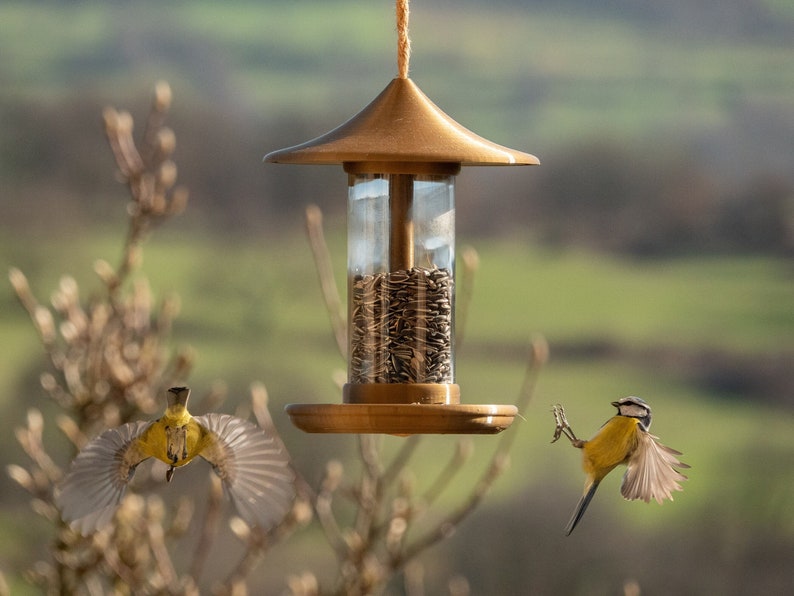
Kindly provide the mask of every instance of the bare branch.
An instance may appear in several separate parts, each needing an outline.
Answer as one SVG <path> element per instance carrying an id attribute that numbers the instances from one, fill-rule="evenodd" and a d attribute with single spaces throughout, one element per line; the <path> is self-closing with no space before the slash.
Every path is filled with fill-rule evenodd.
<path id="1" fill-rule="evenodd" d="M 415 452 L 421 441 L 423 435 L 412 435 L 406 438 L 400 449 L 382 475 L 383 483 L 390 484 L 407 465 L 411 457 Z"/>
<path id="2" fill-rule="evenodd" d="M 473 452 L 473 443 L 470 437 L 462 437 L 457 442 L 455 451 L 447 464 L 438 475 L 433 483 L 428 489 L 423 496 L 423 500 L 426 506 L 432 504 L 443 492 L 462 468 L 464 464 L 470 457 Z"/>
<path id="3" fill-rule="evenodd" d="M 214 473 L 210 473 L 210 487 L 207 502 L 207 509 L 203 521 L 200 534 L 189 570 L 191 576 L 198 582 L 213 543 L 217 536 L 222 509 L 222 484 L 220 478 Z"/>
<path id="4" fill-rule="evenodd" d="M 241 518 L 235 517 L 230 522 L 233 531 L 238 537 L 246 542 L 246 548 L 239 562 L 228 575 L 220 592 L 231 595 L 246 594 L 245 579 L 253 570 L 269 546 L 266 534 L 259 528 L 250 528 Z"/>
<path id="5" fill-rule="evenodd" d="M 462 258 L 463 268 L 459 289 L 456 294 L 456 311 L 455 346 L 457 350 L 461 349 L 467 328 L 468 318 L 472 301 L 475 276 L 479 268 L 479 256 L 476 250 L 470 246 L 466 246 L 462 252 Z"/>
<path id="6" fill-rule="evenodd" d="M 455 529 L 481 502 L 496 480 L 509 464 L 509 452 L 515 439 L 515 433 L 505 433 L 500 437 L 500 441 L 489 465 L 464 502 L 435 527 L 406 547 L 400 556 L 392 559 L 391 566 L 396 570 L 401 568 L 420 552 L 451 535 Z M 533 340 L 521 389 L 516 404 L 520 412 L 526 408 L 533 395 L 540 369 L 548 359 L 548 345 L 543 337 L 537 335 Z"/>
<path id="7" fill-rule="evenodd" d="M 161 519 L 149 520 L 147 534 L 156 565 L 164 584 L 174 591 L 176 587 L 177 575 L 169 552 L 165 542 L 165 537 Z"/>
<path id="8" fill-rule="evenodd" d="M 344 360 L 347 355 L 347 332 L 345 312 L 342 306 L 333 272 L 333 267 L 328 247 L 324 236 L 322 222 L 322 213 L 318 206 L 312 205 L 306 208 L 306 228 L 321 287 L 323 297 L 339 352 Z"/>

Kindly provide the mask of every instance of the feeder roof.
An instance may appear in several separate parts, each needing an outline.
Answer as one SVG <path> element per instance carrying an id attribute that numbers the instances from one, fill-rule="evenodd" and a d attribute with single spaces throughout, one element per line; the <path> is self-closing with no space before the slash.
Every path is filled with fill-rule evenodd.
<path id="1" fill-rule="evenodd" d="M 275 163 L 302 164 L 353 164 L 362 162 L 373 163 L 453 163 L 463 165 L 536 165 L 540 163 L 536 156 L 499 145 L 475 134 L 458 123 L 441 110 L 409 78 L 395 78 L 375 99 L 351 119 L 325 134 L 302 144 L 272 152 L 265 156 L 265 161 Z"/>

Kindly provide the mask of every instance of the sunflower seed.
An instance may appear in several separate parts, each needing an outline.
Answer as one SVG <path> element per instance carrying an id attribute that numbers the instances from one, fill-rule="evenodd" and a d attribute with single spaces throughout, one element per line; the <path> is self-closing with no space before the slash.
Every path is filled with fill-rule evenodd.
<path id="1" fill-rule="evenodd" d="M 407 270 L 356 276 L 351 280 L 351 333 L 349 383 L 453 383 L 452 345 L 454 281 L 450 269 L 430 269 L 415 267 Z"/>

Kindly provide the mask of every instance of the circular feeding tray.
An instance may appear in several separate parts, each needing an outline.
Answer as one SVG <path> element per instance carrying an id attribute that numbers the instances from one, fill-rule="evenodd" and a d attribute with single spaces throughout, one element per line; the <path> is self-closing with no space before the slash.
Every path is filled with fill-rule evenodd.
<path id="1" fill-rule="evenodd" d="M 381 404 L 290 404 L 285 408 L 293 424 L 305 432 L 328 433 L 381 433 L 397 435 L 426 434 L 497 434 L 511 425 L 517 413 L 517 407 L 510 405 Z"/>

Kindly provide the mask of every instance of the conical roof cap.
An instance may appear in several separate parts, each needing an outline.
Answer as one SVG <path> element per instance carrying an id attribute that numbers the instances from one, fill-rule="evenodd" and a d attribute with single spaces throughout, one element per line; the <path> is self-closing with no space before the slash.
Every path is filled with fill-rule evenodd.
<path id="1" fill-rule="evenodd" d="M 536 165 L 540 162 L 535 156 L 499 145 L 475 134 L 458 123 L 441 110 L 409 78 L 395 78 L 372 102 L 346 122 L 326 134 L 302 144 L 272 152 L 265 156 L 266 162 L 296 164 L 354 164 L 358 162 L 453 163 L 464 165 Z"/>

